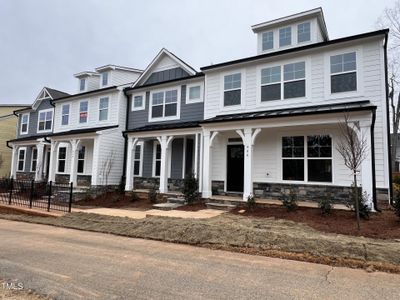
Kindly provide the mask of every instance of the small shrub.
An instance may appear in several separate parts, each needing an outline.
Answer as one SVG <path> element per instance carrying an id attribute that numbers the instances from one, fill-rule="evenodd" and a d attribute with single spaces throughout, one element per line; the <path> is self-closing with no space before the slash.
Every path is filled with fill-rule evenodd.
<path id="1" fill-rule="evenodd" d="M 393 176 L 392 180 L 394 184 L 399 185 L 400 185 L 400 176 L 397 172 L 396 174 L 393 174 Z"/>
<path id="2" fill-rule="evenodd" d="M 400 218 L 400 185 L 398 184 L 394 184 L 394 201 L 393 206 L 395 214 Z"/>
<path id="3" fill-rule="evenodd" d="M 247 197 L 247 201 L 246 205 L 249 210 L 252 211 L 256 208 L 257 204 L 253 195 L 250 195 Z"/>
<path id="4" fill-rule="evenodd" d="M 356 196 L 358 192 L 359 212 L 360 218 L 367 220 L 369 219 L 369 215 L 371 211 L 370 207 L 367 205 L 369 198 L 368 194 L 366 192 L 362 192 L 362 189 L 358 187 L 356 190 L 354 186 L 353 187 L 350 193 L 350 199 L 346 205 L 348 207 L 353 211 L 355 212 L 355 210 Z"/>
<path id="5" fill-rule="evenodd" d="M 194 202 L 199 199 L 198 184 L 198 182 L 193 173 L 189 173 L 185 177 L 181 191 L 183 194 L 185 199 L 189 204 Z"/>
<path id="6" fill-rule="evenodd" d="M 125 179 L 122 175 L 120 182 L 118 186 L 118 192 L 121 194 L 125 193 Z"/>
<path id="7" fill-rule="evenodd" d="M 129 197 L 129 201 L 134 202 L 138 201 L 139 200 L 139 196 L 135 193 L 134 192 L 130 194 Z"/>
<path id="8" fill-rule="evenodd" d="M 318 205 L 321 210 L 321 212 L 323 215 L 327 215 L 330 214 L 332 207 L 331 195 L 332 194 L 328 193 L 323 197 L 322 197 Z"/>
<path id="9" fill-rule="evenodd" d="M 295 189 L 293 188 L 291 188 L 289 194 L 283 194 L 282 203 L 287 209 L 289 211 L 294 211 L 298 208 L 297 201 L 297 193 Z"/>
<path id="10" fill-rule="evenodd" d="M 158 197 L 158 190 L 156 186 L 157 185 L 153 185 L 150 189 L 148 195 L 148 197 L 151 203 L 157 203 Z"/>

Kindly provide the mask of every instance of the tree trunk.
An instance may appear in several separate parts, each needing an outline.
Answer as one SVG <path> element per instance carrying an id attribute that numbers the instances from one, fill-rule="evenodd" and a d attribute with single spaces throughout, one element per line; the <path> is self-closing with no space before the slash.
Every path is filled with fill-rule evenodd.
<path id="1" fill-rule="evenodd" d="M 393 129 L 391 139 L 391 161 L 392 171 L 398 171 L 396 168 L 397 145 L 397 141 L 398 141 L 397 135 L 399 127 L 400 115 L 400 94 L 399 92 L 397 102 L 398 103 L 394 104 L 394 92 L 393 87 L 390 94 L 390 96 L 389 94 L 392 110 L 392 119 Z"/>
<path id="2" fill-rule="evenodd" d="M 354 174 L 354 179 L 355 197 L 355 207 L 357 222 L 357 227 L 359 231 L 360 229 L 360 221 L 359 204 L 359 195 L 357 181 L 357 176 L 355 172 Z"/>

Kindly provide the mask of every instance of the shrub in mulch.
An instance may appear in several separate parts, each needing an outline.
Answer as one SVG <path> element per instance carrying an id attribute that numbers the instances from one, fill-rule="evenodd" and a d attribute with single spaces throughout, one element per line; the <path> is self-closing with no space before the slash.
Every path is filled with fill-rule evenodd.
<path id="1" fill-rule="evenodd" d="M 291 190 L 290 188 L 289 194 L 283 194 L 281 200 L 284 207 L 286 207 L 287 211 L 294 211 L 298 208 L 298 204 L 297 203 L 298 199 L 296 190 L 292 188 Z"/>

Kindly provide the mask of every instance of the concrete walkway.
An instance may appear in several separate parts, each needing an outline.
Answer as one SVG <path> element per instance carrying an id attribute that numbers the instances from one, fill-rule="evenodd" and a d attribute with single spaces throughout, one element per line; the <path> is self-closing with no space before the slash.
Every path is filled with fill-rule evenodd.
<path id="1" fill-rule="evenodd" d="M 149 216 L 160 216 L 180 218 L 205 219 L 215 217 L 225 212 L 221 210 L 205 209 L 197 211 L 188 211 L 174 210 L 166 211 L 154 209 L 146 210 L 144 211 L 134 210 L 107 208 L 101 208 L 81 209 L 73 208 L 71 212 L 95 213 L 96 214 L 121 217 L 126 217 L 136 219 L 143 219 Z"/>

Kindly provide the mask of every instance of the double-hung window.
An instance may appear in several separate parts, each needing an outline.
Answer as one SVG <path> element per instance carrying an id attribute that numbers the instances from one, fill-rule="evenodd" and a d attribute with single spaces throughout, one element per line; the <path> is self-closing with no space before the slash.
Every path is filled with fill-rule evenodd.
<path id="1" fill-rule="evenodd" d="M 17 171 L 22 172 L 25 170 L 25 162 L 26 152 L 26 148 L 20 148 L 18 151 L 18 158 Z"/>
<path id="2" fill-rule="evenodd" d="M 46 110 L 44 111 L 39 111 L 39 118 L 38 127 L 38 131 L 49 131 L 52 129 L 53 111 L 51 110 Z"/>
<path id="3" fill-rule="evenodd" d="M 224 76 L 224 106 L 227 107 L 241 104 L 241 73 L 234 73 L 236 74 L 232 74 Z"/>
<path id="4" fill-rule="evenodd" d="M 66 104 L 62 105 L 62 112 L 61 125 L 68 125 L 69 123 L 70 106 L 69 104 Z"/>
<path id="5" fill-rule="evenodd" d="M 273 31 L 268 31 L 270 32 L 266 32 L 262 33 L 262 49 L 263 51 L 273 49 L 274 45 L 273 40 Z"/>
<path id="6" fill-rule="evenodd" d="M 303 181 L 307 180 L 309 182 L 332 182 L 332 141 L 330 135 L 311 135 L 306 137 L 300 136 L 282 137 L 282 176 L 283 180 Z M 307 167 L 307 173 L 305 171 Z"/>
<path id="7" fill-rule="evenodd" d="M 145 98 L 144 94 L 142 95 L 135 95 L 133 96 L 132 105 L 132 110 L 141 110 L 145 108 L 144 102 Z"/>
<path id="8" fill-rule="evenodd" d="M 266 68 L 261 70 L 261 101 L 264 102 L 264 101 L 279 100 L 281 99 L 281 66 L 276 66 L 274 67 Z"/>
<path id="9" fill-rule="evenodd" d="M 31 172 L 35 172 L 37 167 L 37 162 L 38 152 L 36 147 L 34 148 L 32 148 L 32 152 L 31 167 Z"/>
<path id="10" fill-rule="evenodd" d="M 58 172 L 63 173 L 65 172 L 66 164 L 66 154 L 67 148 L 65 147 L 59 147 L 58 152 L 58 169 L 57 167 Z"/>
<path id="11" fill-rule="evenodd" d="M 156 92 L 152 94 L 152 101 L 151 116 L 154 120 L 154 118 L 166 118 L 173 117 L 177 116 L 178 110 L 178 90 L 174 89 L 160 92 Z"/>
<path id="12" fill-rule="evenodd" d="M 85 146 L 83 146 L 81 145 L 78 152 L 78 160 L 77 173 L 81 173 L 80 174 L 84 173 L 85 157 L 86 150 Z"/>
<path id="13" fill-rule="evenodd" d="M 155 143 L 153 157 L 153 176 L 156 177 L 160 176 L 161 166 L 161 146 L 159 143 Z"/>
<path id="14" fill-rule="evenodd" d="M 88 101 L 83 101 L 79 103 L 79 123 L 87 123 L 88 119 Z"/>
<path id="15" fill-rule="evenodd" d="M 331 85 L 331 93 L 348 92 L 357 90 L 357 75 L 356 56 L 356 52 L 344 53 L 346 54 L 335 55 L 330 57 L 330 67 L 331 79 L 330 77 Z"/>
<path id="16" fill-rule="evenodd" d="M 281 47 L 291 45 L 291 27 L 289 26 L 290 27 L 286 27 L 279 29 L 279 46 Z"/>
<path id="17" fill-rule="evenodd" d="M 85 91 L 86 85 L 86 80 L 85 78 L 81 78 L 79 81 L 79 90 L 81 91 Z"/>
<path id="18" fill-rule="evenodd" d="M 99 121 L 104 121 L 108 120 L 109 102 L 109 98 L 107 97 L 103 97 L 105 98 L 100 98 L 99 105 Z"/>
<path id="19" fill-rule="evenodd" d="M 134 176 L 141 176 L 142 172 L 141 167 L 142 155 L 142 151 L 143 145 L 141 144 L 139 144 L 135 146 L 134 159 Z"/>
<path id="20" fill-rule="evenodd" d="M 305 97 L 305 87 L 306 83 L 305 76 L 305 62 L 300 62 L 284 65 L 284 98 L 287 99 L 292 98 Z"/>
<path id="21" fill-rule="evenodd" d="M 310 29 L 310 22 L 306 22 L 297 25 L 297 33 L 298 43 L 309 41 L 310 41 L 310 34 L 311 36 Z"/>
<path id="22" fill-rule="evenodd" d="M 108 84 L 108 79 L 109 75 L 108 77 L 109 73 L 107 72 L 103 72 L 101 76 L 102 82 L 102 86 L 107 86 Z"/>
<path id="23" fill-rule="evenodd" d="M 28 133 L 29 116 L 29 114 L 22 114 L 21 119 L 21 134 L 25 134 Z"/>

